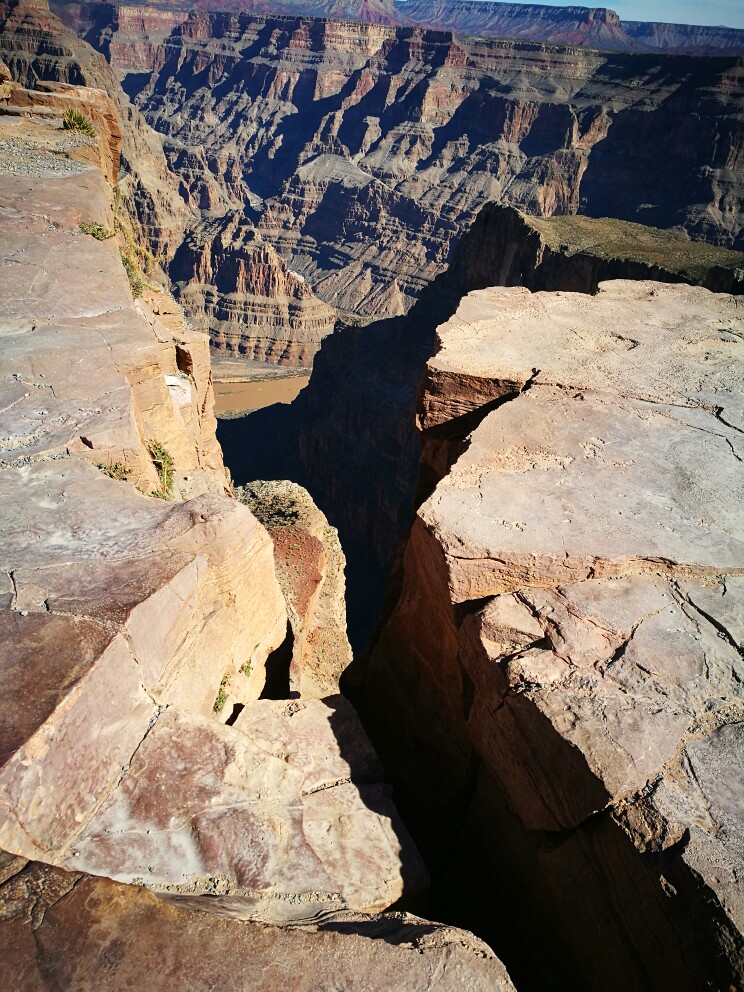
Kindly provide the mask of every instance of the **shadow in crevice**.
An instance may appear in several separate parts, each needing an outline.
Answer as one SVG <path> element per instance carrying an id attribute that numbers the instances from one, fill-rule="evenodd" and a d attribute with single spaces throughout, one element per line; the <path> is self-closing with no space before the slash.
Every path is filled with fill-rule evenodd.
<path id="1" fill-rule="evenodd" d="M 290 691 L 290 668 L 293 656 L 294 642 L 294 635 L 289 620 L 285 639 L 268 657 L 266 663 L 266 680 L 260 699 L 282 700 L 292 698 L 294 694 Z"/>
<path id="2" fill-rule="evenodd" d="M 369 738 L 355 709 L 345 696 L 339 694 L 322 699 L 322 704 L 329 710 L 328 721 L 338 746 L 340 756 L 348 766 L 350 782 L 355 786 L 364 805 L 377 816 L 388 821 L 399 845 L 400 898 L 385 910 L 391 912 L 403 911 L 421 915 L 427 910 L 430 880 L 428 870 L 393 800 L 391 787 L 386 780 L 383 765 Z M 381 938 L 390 943 L 400 943 L 410 939 L 410 930 L 407 936 L 401 932 L 406 923 L 396 918 L 377 920 L 364 916 L 360 922 L 345 914 L 323 922 L 322 928 L 342 933 L 358 933 L 364 936 Z"/>
<path id="3" fill-rule="evenodd" d="M 245 704 L 241 703 L 236 703 L 233 707 L 230 715 L 226 721 L 225 720 L 225 725 L 230 726 L 234 725 L 237 719 L 245 707 Z"/>

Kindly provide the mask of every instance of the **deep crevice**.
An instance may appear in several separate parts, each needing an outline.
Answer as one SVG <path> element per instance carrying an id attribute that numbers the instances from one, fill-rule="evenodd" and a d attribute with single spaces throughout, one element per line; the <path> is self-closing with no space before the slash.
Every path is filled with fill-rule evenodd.
<path id="1" fill-rule="evenodd" d="M 285 639 L 268 657 L 266 663 L 266 681 L 260 699 L 282 700 L 294 698 L 290 688 L 290 668 L 293 656 L 294 642 L 294 635 L 289 620 Z M 234 714 L 236 719 L 238 714 Z"/>
<path id="2" fill-rule="evenodd" d="M 237 703 L 233 705 L 231 714 L 225 722 L 225 724 L 232 727 L 243 710 L 245 704 L 241 703 Z"/>

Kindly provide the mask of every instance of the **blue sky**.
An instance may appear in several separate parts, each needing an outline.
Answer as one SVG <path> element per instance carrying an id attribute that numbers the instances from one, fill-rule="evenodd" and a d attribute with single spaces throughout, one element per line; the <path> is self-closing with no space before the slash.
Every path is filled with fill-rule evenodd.
<path id="1" fill-rule="evenodd" d="M 534 0 L 534 2 L 544 3 L 554 6 L 567 6 L 573 4 L 584 6 L 605 6 L 614 10 L 625 20 L 659 21 L 707 25 L 726 25 L 731 27 L 744 28 L 744 0 L 674 0 L 592 0 Z"/>

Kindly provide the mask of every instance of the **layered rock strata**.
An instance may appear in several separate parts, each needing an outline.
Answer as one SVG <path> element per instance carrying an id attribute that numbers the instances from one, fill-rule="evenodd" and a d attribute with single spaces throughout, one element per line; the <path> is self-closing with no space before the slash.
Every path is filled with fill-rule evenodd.
<path id="1" fill-rule="evenodd" d="M 5 52 L 17 79 L 34 86 L 39 79 L 57 83 L 80 83 L 105 89 L 115 104 L 118 117 L 124 121 L 121 153 L 122 167 L 117 193 L 117 223 L 126 230 L 130 246 L 150 278 L 166 285 L 173 278 L 172 288 L 180 295 L 188 318 L 196 327 L 212 329 L 216 346 L 260 360 L 268 359 L 283 364 L 309 365 L 322 337 L 333 328 L 335 311 L 315 298 L 309 286 L 284 263 L 237 212 L 230 213 L 219 222 L 201 222 L 199 212 L 220 204 L 225 211 L 236 205 L 225 201 L 211 175 L 206 158 L 197 150 L 181 149 L 178 178 L 167 166 L 160 138 L 128 101 L 112 71 L 99 54 L 64 27 L 42 2 L 27 4 L 14 2 L 0 9 L 0 51 Z M 114 47 L 113 54 L 106 46 L 110 33 L 93 37 L 114 60 L 127 58 Z M 158 14 L 148 17 L 140 7 L 138 17 L 151 27 Z M 117 25 L 128 33 L 128 22 Z M 171 27 L 180 21 L 170 16 Z"/>
<path id="2" fill-rule="evenodd" d="M 659 52 L 696 55 L 729 54 L 740 56 L 744 53 L 744 31 L 734 28 L 622 20 L 613 9 L 579 6 L 550 6 L 539 4 L 506 3 L 487 0 L 398 0 L 397 7 L 411 21 L 442 30 L 449 29 L 461 34 L 492 35 L 503 38 L 527 39 L 576 46 L 586 46 L 624 52 Z"/>
<path id="3" fill-rule="evenodd" d="M 318 299 L 304 278 L 292 272 L 269 244 L 239 215 L 230 215 L 226 221 L 214 223 L 187 237 L 179 248 L 170 269 L 175 291 L 189 318 L 199 326 L 209 327 L 212 346 L 216 352 L 253 361 L 283 365 L 310 367 L 323 338 L 334 330 L 336 315 L 334 309 Z"/>
<path id="4" fill-rule="evenodd" d="M 45 0 L 10 0 L 0 6 L 0 51 L 12 70 L 14 79 L 24 86 L 37 88 L 40 82 L 66 83 L 104 90 L 115 104 L 119 123 L 123 123 L 120 154 L 122 168 L 119 176 L 117 217 L 121 224 L 126 224 L 131 240 L 148 253 L 151 267 L 156 270 L 167 262 L 183 239 L 185 231 L 196 219 L 180 195 L 178 180 L 168 168 L 159 136 L 148 126 L 139 112 L 129 104 L 111 69 L 101 55 L 63 26 L 56 16 L 52 15 Z"/>
<path id="5" fill-rule="evenodd" d="M 239 420 L 219 422 L 219 437 L 236 480 L 289 477 L 307 487 L 324 513 L 338 529 L 347 559 L 349 622 L 354 646 L 363 650 L 371 634 L 397 543 L 410 526 L 415 490 L 419 489 L 419 501 L 430 493 L 441 473 L 429 476 L 428 459 L 448 458 L 473 428 L 472 418 L 464 417 L 427 432 L 425 458 L 420 458 L 420 433 L 416 430 L 417 394 L 427 361 L 435 351 L 437 328 L 455 311 L 463 294 L 497 284 L 525 285 L 533 289 L 594 293 L 602 280 L 624 277 L 701 283 L 740 292 L 744 255 L 688 241 L 683 236 L 621 222 L 580 217 L 530 218 L 511 208 L 488 204 L 459 245 L 447 272 L 435 280 L 405 317 L 373 323 L 363 328 L 344 328 L 325 340 L 315 362 L 311 381 L 290 407 L 276 406 Z"/>
<path id="6" fill-rule="evenodd" d="M 235 496 L 247 505 L 268 530 L 274 543 L 277 574 L 285 598 L 294 640 L 291 661 L 287 671 L 289 694 L 309 698 L 321 697 L 338 692 L 340 678 L 353 659 L 346 629 L 345 588 L 345 559 L 336 529 L 330 526 L 325 516 L 315 505 L 305 489 L 289 481 L 255 481 L 244 487 L 236 487 Z"/>
<path id="7" fill-rule="evenodd" d="M 283 15 L 358 20 L 394 26 L 420 25 L 438 30 L 451 30 L 463 35 L 478 35 L 627 52 L 741 56 L 744 52 L 744 30 L 727 27 L 622 20 L 614 10 L 567 5 L 562 7 L 481 0 L 308 0 L 198 0 L 197 8 L 263 15 Z M 114 48 L 113 57 L 125 72 L 145 71 L 151 67 L 154 48 L 176 24 L 182 23 L 188 15 L 188 5 L 166 7 L 103 3 L 98 1 L 80 3 L 53 1 L 62 18 L 99 49 Z M 110 23 L 117 25 L 112 38 Z"/>
<path id="8" fill-rule="evenodd" d="M 245 213 L 294 272 L 301 273 L 322 300 L 340 310 L 368 316 L 392 315 L 406 311 L 425 285 L 445 268 L 454 245 L 484 203 L 495 199 L 539 216 L 580 213 L 684 229 L 697 239 L 740 248 L 740 119 L 742 67 L 736 57 L 700 58 L 619 55 L 534 43 L 456 37 L 446 32 L 354 22 L 194 12 L 155 49 L 150 76 L 139 70 L 124 82 L 151 125 L 164 135 L 169 161 L 198 207 L 211 216 Z"/>
<path id="9" fill-rule="evenodd" d="M 735 299 L 698 289 L 649 283 L 609 282 L 594 296 L 497 288 L 471 293 L 438 332 L 439 350 L 428 366 L 419 409 L 424 436 L 477 415 L 458 457 L 440 462 L 441 479 L 418 511 L 405 553 L 401 595 L 375 646 L 367 678 L 370 714 L 383 755 L 418 826 L 438 843 L 474 846 L 479 863 L 522 911 L 535 912 L 588 988 L 730 988 L 742 983 L 741 853 L 742 599 L 744 592 L 744 519 L 741 500 L 744 412 L 739 351 L 744 330 Z"/>

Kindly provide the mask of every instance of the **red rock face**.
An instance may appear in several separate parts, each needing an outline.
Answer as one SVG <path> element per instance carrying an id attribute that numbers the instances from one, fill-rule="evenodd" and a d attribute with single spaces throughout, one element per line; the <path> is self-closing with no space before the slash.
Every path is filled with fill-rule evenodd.
<path id="1" fill-rule="evenodd" d="M 172 145 L 169 160 L 194 208 L 213 215 L 245 209 L 263 236 L 312 287 L 318 298 L 340 310 L 374 316 L 404 313 L 425 283 L 442 270 L 458 237 L 488 199 L 510 203 L 538 216 L 581 212 L 685 228 L 695 237 L 732 245 L 740 244 L 741 170 L 732 169 L 742 145 L 738 115 L 743 71 L 737 61 L 695 61 L 692 79 L 685 64 L 658 56 L 641 59 L 532 43 L 456 38 L 446 32 L 360 23 L 197 12 L 173 31 L 156 49 L 151 80 L 131 78 L 139 108 Z M 576 11 L 583 29 L 617 31 L 616 18 L 606 11 Z M 707 109 L 690 132 L 698 105 Z"/>
<path id="2" fill-rule="evenodd" d="M 436 926 L 406 914 L 341 920 L 315 926 L 287 929 L 254 925 L 191 908 L 171 906 L 141 888 L 16 860 L 3 858 L 0 890 L 2 955 L 0 959 L 0 983 L 16 992 L 31 992 L 51 988 L 105 988 L 110 992 L 147 988 L 156 973 L 160 989 L 181 992 L 203 979 L 228 992 L 299 992 L 338 987 L 354 992 L 388 992 L 392 988 L 417 992 L 452 992 L 452 977 L 470 992 L 514 992 L 506 972 L 485 945 L 461 931 Z"/>
<path id="3" fill-rule="evenodd" d="M 739 486 L 741 445 L 740 361 L 733 345 L 742 323 L 736 298 L 684 286 L 613 280 L 591 295 L 493 288 L 468 294 L 451 320 L 441 326 L 420 396 L 420 423 L 435 440 L 467 430 L 467 439 L 449 462 L 428 463 L 434 489 L 417 511 L 403 559 L 400 596 L 375 643 L 367 676 L 368 701 L 377 742 L 420 833 L 446 859 L 463 857 L 463 847 L 475 846 L 470 870 L 482 887 L 484 871 L 514 913 L 545 909 L 544 932 L 554 933 L 565 967 L 590 989 L 655 988 L 737 988 L 742 982 L 741 932 L 744 926 L 738 880 L 742 864 L 741 754 L 744 708 L 741 679 L 744 536 L 729 486 Z M 497 941 L 505 917 L 489 898 L 479 909 Z M 704 422 L 721 436 L 716 452 L 698 434 Z M 706 405 L 708 389 L 718 396 L 721 421 Z"/>

